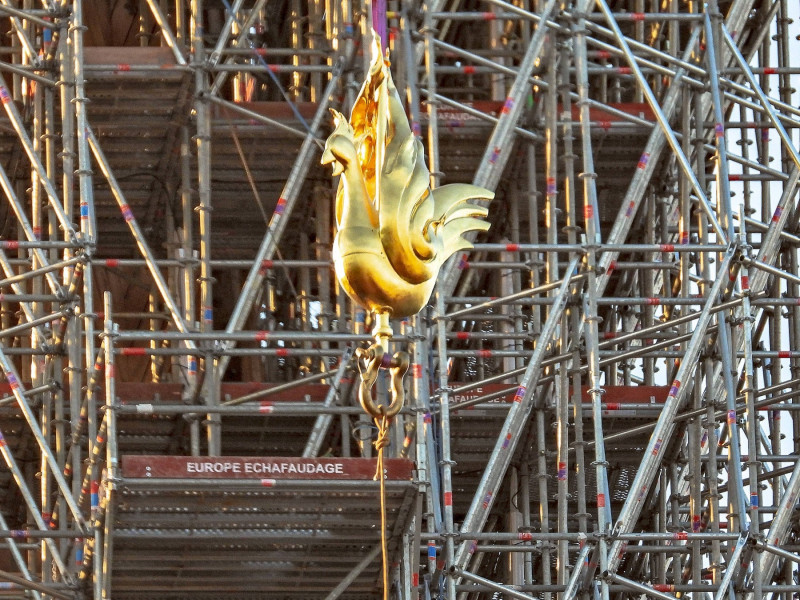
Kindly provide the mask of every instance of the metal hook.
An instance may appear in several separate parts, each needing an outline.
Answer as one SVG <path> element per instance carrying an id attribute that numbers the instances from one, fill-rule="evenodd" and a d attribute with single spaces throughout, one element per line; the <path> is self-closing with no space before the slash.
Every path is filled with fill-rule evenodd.
<path id="1" fill-rule="evenodd" d="M 361 378 L 361 383 L 359 389 L 359 401 L 363 409 L 375 419 L 386 418 L 390 419 L 397 415 L 403 407 L 404 399 L 403 378 L 408 369 L 410 360 L 407 352 L 396 352 L 391 359 L 387 361 L 388 356 L 380 344 L 374 344 L 366 349 L 358 349 L 356 353 L 358 358 L 357 362 Z M 376 404 L 372 398 L 371 391 L 381 367 L 390 369 L 392 379 L 391 386 L 391 403 L 387 406 Z"/>

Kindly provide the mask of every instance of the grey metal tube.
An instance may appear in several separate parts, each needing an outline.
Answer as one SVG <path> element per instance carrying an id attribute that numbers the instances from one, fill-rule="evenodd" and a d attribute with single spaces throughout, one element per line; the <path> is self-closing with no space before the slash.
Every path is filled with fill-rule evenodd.
<path id="1" fill-rule="evenodd" d="M 724 109 L 720 95 L 719 78 L 717 67 L 717 56 L 715 50 L 715 45 L 718 40 L 708 12 L 706 12 L 704 21 L 706 37 L 706 60 L 708 67 L 708 77 L 712 100 L 712 107 L 715 123 L 714 127 L 716 150 L 716 177 L 717 203 L 722 219 L 721 224 L 728 239 L 732 238 L 733 232 L 730 183 L 725 130 Z"/>
<path id="2" fill-rule="evenodd" d="M 435 319 L 440 320 L 440 319 L 455 320 L 478 311 L 497 306 L 510 303 L 516 300 L 540 294 L 557 289 L 563 284 L 565 279 L 569 279 L 571 283 L 575 283 L 587 277 L 586 273 L 571 275 L 567 274 L 564 279 L 537 286 L 533 288 L 524 289 L 519 292 L 498 298 L 486 301 L 460 310 L 447 312 L 436 316 Z"/>
<path id="3" fill-rule="evenodd" d="M 19 585 L 22 589 L 34 590 L 43 594 L 64 600 L 74 600 L 74 594 L 62 592 L 54 589 L 50 586 L 38 583 L 32 580 L 19 577 L 7 571 L 0 571 L 0 579 Z M 35 597 L 40 597 L 37 593 Z"/>
<path id="4" fill-rule="evenodd" d="M 69 259 L 55 263 L 44 263 L 42 267 L 27 270 L 23 273 L 15 275 L 10 275 L 0 281 L 0 286 L 10 285 L 10 284 L 33 279 L 39 275 L 56 271 L 84 262 L 83 257 L 74 257 Z"/>
<path id="5" fill-rule="evenodd" d="M 103 521 L 102 546 L 95 543 L 94 549 L 97 554 L 94 561 L 100 564 L 100 586 L 104 598 L 111 596 L 111 571 L 113 562 L 113 534 L 114 506 L 117 482 L 119 474 L 117 439 L 117 415 L 115 409 L 117 405 L 116 384 L 116 369 L 114 357 L 114 340 L 116 326 L 111 319 L 112 308 L 110 291 L 104 291 L 104 327 L 102 335 L 105 370 L 105 403 L 109 409 L 104 416 L 104 422 L 107 427 L 106 440 L 106 472 L 104 479 L 106 486 L 106 495 L 104 499 L 106 510 L 102 511 Z"/>
<path id="6" fill-rule="evenodd" d="M 452 565 L 455 557 L 455 551 L 453 535 L 455 531 L 453 505 L 452 467 L 450 436 L 450 405 L 448 381 L 448 364 L 446 338 L 446 323 L 443 319 L 437 323 L 437 344 L 439 363 L 440 417 L 439 421 L 440 433 L 441 461 L 441 483 L 443 514 L 443 526 L 445 537 L 445 565 Z M 448 572 L 446 583 L 446 594 L 447 600 L 455 600 L 455 579 Z M 436 311 L 441 315 L 444 311 L 444 303 L 442 294 L 436 294 Z"/>
<path id="7" fill-rule="evenodd" d="M 36 24 L 42 27 L 52 28 L 55 24 L 36 15 L 34 11 L 26 10 L 22 10 L 9 6 L 9 0 L 3 0 L 3 6 L 0 6 L 0 14 L 3 14 L 15 16 Z"/>
<path id="8" fill-rule="evenodd" d="M 413 396 L 415 401 L 417 436 L 417 462 L 421 480 L 429 487 L 426 489 L 427 527 L 429 531 L 434 530 L 439 533 L 442 529 L 442 498 L 435 440 L 431 420 L 431 399 L 429 391 L 430 374 L 428 369 L 431 351 L 428 341 L 428 325 L 422 315 L 418 314 L 413 319 L 413 364 L 412 368 L 413 378 Z"/>
<path id="9" fill-rule="evenodd" d="M 604 580 L 617 583 L 624 587 L 638 592 L 645 595 L 663 600 L 676 600 L 676 596 L 661 592 L 656 591 L 653 587 L 642 584 L 632 580 L 610 572 L 606 572 L 602 574 Z"/>
<path id="10" fill-rule="evenodd" d="M 583 567 L 589 555 L 589 552 L 594 549 L 594 545 L 585 543 L 576 557 L 572 572 L 566 585 L 562 598 L 562 600 L 573 600 L 575 597 L 579 589 L 580 578 L 583 573 Z"/>
<path id="11" fill-rule="evenodd" d="M 728 558 L 728 567 L 725 572 L 717 590 L 714 596 L 714 600 L 723 600 L 728 597 L 732 591 L 729 587 L 734 577 L 742 567 L 740 559 L 748 538 L 747 533 L 743 533 L 739 539 L 733 551 Z"/>
<path id="12" fill-rule="evenodd" d="M 186 66 L 187 63 L 180 49 L 178 42 L 169 26 L 168 20 L 163 13 L 159 5 L 153 0 L 146 0 L 147 3 L 160 29 L 162 36 L 171 50 L 178 65 Z"/>
<path id="13" fill-rule="evenodd" d="M 798 182 L 800 178 L 800 167 L 795 166 L 790 175 L 789 179 L 786 183 L 781 196 L 770 221 L 769 229 L 763 236 L 756 260 L 765 265 L 773 265 L 776 261 L 780 244 L 780 233 L 785 227 L 789 217 L 793 212 L 791 208 L 792 201 L 795 195 Z M 750 283 L 751 291 L 755 294 L 760 293 L 767 283 L 768 275 L 765 269 L 761 268 L 752 275 Z"/>
<path id="14" fill-rule="evenodd" d="M 556 302 L 553 306 L 544 325 L 536 347 L 524 374 L 495 446 L 461 527 L 461 531 L 479 531 L 483 526 L 493 503 L 499 484 L 507 469 L 533 405 L 534 395 L 541 372 L 541 362 L 547 351 L 547 347 L 561 320 L 561 315 L 568 299 L 572 281 L 569 277 L 565 277 L 556 296 Z M 470 558 L 470 545 L 468 540 L 460 544 L 455 557 L 454 565 L 463 569 Z M 577 256 L 571 262 L 566 272 L 573 273 L 580 261 Z"/>
<path id="15" fill-rule="evenodd" d="M 731 504 L 736 506 L 737 517 L 740 532 L 746 530 L 746 515 L 747 515 L 741 471 L 741 453 L 739 445 L 739 428 L 736 417 L 736 389 L 732 374 L 734 365 L 732 363 L 730 335 L 724 313 L 716 313 L 718 340 L 720 349 L 722 368 L 722 377 L 726 392 L 725 397 L 727 409 L 727 425 L 730 442 L 728 446 L 729 453 L 728 472 L 735 490 L 732 494 Z"/>
<path id="16" fill-rule="evenodd" d="M 245 107 L 230 101 L 222 99 L 212 95 L 207 95 L 207 100 L 213 103 L 226 108 L 254 120 L 259 121 L 269 126 L 274 127 L 295 137 L 305 138 L 308 134 L 300 130 L 296 129 L 281 122 L 258 113 Z M 318 143 L 322 143 L 321 139 Z"/>
<path id="17" fill-rule="evenodd" d="M 304 416 L 309 417 L 331 415 L 362 415 L 364 410 L 356 406 L 326 406 L 322 403 L 263 402 L 256 405 L 252 404 L 240 406 L 205 406 L 201 408 L 196 405 L 157 404 L 147 403 L 130 404 L 117 406 L 115 410 L 120 414 L 153 415 L 196 415 L 201 412 L 211 414 L 249 416 L 269 415 L 276 416 Z M 403 414 L 409 413 L 406 409 Z"/>
<path id="18" fill-rule="evenodd" d="M 238 331 L 234 332 L 218 331 L 195 333 L 184 333 L 168 331 L 149 331 L 125 330 L 118 333 L 118 339 L 123 341 L 130 340 L 139 340 L 172 341 L 189 340 L 199 342 L 223 341 L 240 342 L 275 342 L 282 341 L 291 343 L 317 341 L 319 340 L 346 343 L 361 343 L 371 339 L 368 335 L 338 333 L 318 334 L 310 332 L 286 331 L 282 330 L 274 331 Z M 392 339 L 407 341 L 406 336 L 396 336 Z"/>
<path id="19" fill-rule="evenodd" d="M 730 281 L 728 271 L 734 255 L 734 247 L 728 250 L 718 269 L 716 281 L 709 292 L 705 306 L 695 327 L 693 335 L 676 375 L 660 416 L 651 435 L 641 463 L 630 486 L 630 492 L 618 516 L 613 531 L 614 536 L 631 531 L 643 507 L 646 493 L 652 484 L 665 449 L 665 443 L 674 428 L 674 418 L 688 391 L 691 387 L 690 374 L 695 368 L 712 315 L 710 309 Z M 608 555 L 608 571 L 614 572 L 619 564 L 623 543 L 616 539 L 611 545 Z"/>
<path id="20" fill-rule="evenodd" d="M 517 591 L 512 587 L 499 584 L 480 576 L 474 574 L 466 570 L 453 567 L 448 574 L 451 577 L 458 577 L 478 583 L 496 592 L 500 592 L 505 596 L 522 600 L 536 600 L 536 597 Z"/>
<path id="21" fill-rule="evenodd" d="M 57 84 L 55 81 L 39 74 L 27 68 L 2 61 L 0 61 L 0 68 L 4 71 L 8 71 L 49 87 L 53 87 Z"/>
<path id="22" fill-rule="evenodd" d="M 96 240 L 97 229 L 91 166 L 91 160 L 86 133 L 88 129 L 87 100 L 85 92 L 85 79 L 83 71 L 84 51 L 84 43 L 83 39 L 85 28 L 83 21 L 83 0 L 76 0 L 73 2 L 71 31 L 73 44 L 73 60 L 74 96 L 72 100 L 75 106 L 75 121 L 78 156 L 78 169 L 76 173 L 78 177 L 80 205 L 80 228 L 84 243 L 89 244 L 90 251 Z"/>

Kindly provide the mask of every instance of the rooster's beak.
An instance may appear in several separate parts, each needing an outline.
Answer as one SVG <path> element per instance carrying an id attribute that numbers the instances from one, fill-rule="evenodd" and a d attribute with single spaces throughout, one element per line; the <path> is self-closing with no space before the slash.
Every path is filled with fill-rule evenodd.
<path id="1" fill-rule="evenodd" d="M 326 165 L 331 164 L 333 172 L 332 171 L 332 176 L 336 177 L 342 174 L 343 170 L 343 166 L 340 162 L 329 149 L 326 149 L 322 156 L 321 160 L 321 164 Z"/>

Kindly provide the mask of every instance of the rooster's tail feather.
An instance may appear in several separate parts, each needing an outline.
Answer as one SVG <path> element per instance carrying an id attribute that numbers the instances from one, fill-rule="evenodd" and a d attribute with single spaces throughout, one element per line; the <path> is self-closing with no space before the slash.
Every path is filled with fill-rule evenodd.
<path id="1" fill-rule="evenodd" d="M 489 229 L 490 224 L 483 220 L 472 216 L 464 216 L 446 221 L 441 227 L 439 231 L 443 242 L 443 246 L 441 256 L 445 258 L 460 250 L 472 248 L 472 243 L 463 237 L 466 232 L 473 231 L 485 231 Z"/>
<path id="2" fill-rule="evenodd" d="M 494 193 L 484 188 L 469 184 L 447 184 L 433 190 L 434 202 L 434 209 L 433 213 L 437 219 L 445 218 L 447 214 L 457 207 L 466 204 L 467 200 L 474 199 L 488 201 L 494 198 Z M 478 208 L 476 204 L 471 206 Z"/>

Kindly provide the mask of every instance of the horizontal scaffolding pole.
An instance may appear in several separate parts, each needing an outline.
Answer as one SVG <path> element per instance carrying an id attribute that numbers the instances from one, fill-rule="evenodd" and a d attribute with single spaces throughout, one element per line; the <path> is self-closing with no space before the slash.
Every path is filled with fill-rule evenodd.
<path id="1" fill-rule="evenodd" d="M 496 117 L 471 107 L 448 98 L 440 94 L 434 94 L 432 97 L 428 90 L 424 88 L 420 88 L 420 93 L 428 99 L 428 102 L 434 102 L 451 107 L 489 123 L 496 125 L 498 121 Z M 543 137 L 539 134 L 520 127 L 515 127 L 513 131 L 524 138 L 533 141 L 541 141 Z"/>
<path id="2" fill-rule="evenodd" d="M 447 536 L 434 532 L 421 532 L 421 539 L 438 541 L 443 542 L 448 536 L 458 540 L 493 541 L 519 541 L 523 542 L 538 541 L 565 541 L 582 543 L 588 541 L 596 541 L 602 538 L 609 538 L 598 533 L 588 532 L 583 533 L 533 532 L 467 532 L 459 531 Z M 732 533 L 705 532 L 701 533 L 679 531 L 667 533 L 657 532 L 641 532 L 633 534 L 622 534 L 613 536 L 614 539 L 637 541 L 667 541 L 671 542 L 700 540 L 733 541 L 738 540 L 740 535 Z"/>
<path id="3" fill-rule="evenodd" d="M 474 243 L 474 251 L 501 252 L 550 252 L 569 253 L 580 252 L 584 253 L 589 251 L 622 253 L 657 252 L 665 253 L 704 252 L 717 253 L 726 251 L 727 246 L 718 244 L 674 244 L 670 243 L 660 244 L 577 244 L 539 244 L 509 243 L 505 244 L 495 243 Z"/>
<path id="4" fill-rule="evenodd" d="M 77 539 L 76 538 L 84 539 L 93 537 L 93 533 L 90 531 L 83 534 L 70 530 L 43 530 L 22 529 L 18 530 L 0 530 L 0 538 L 13 539 L 42 539 L 46 538 L 61 539 Z"/>
<path id="5" fill-rule="evenodd" d="M 372 340 L 368 334 L 354 334 L 330 332 L 310 332 L 277 330 L 241 331 L 229 332 L 225 330 L 218 330 L 207 332 L 192 332 L 186 333 L 171 331 L 148 331 L 120 330 L 116 337 L 118 341 L 150 340 L 155 341 L 181 341 L 190 340 L 199 342 L 204 341 L 229 341 L 246 342 L 250 341 L 270 343 L 280 341 L 292 342 L 325 341 L 348 343 L 357 343 Z M 408 342 L 407 336 L 392 336 L 392 341 Z"/>
<path id="6" fill-rule="evenodd" d="M 114 354 L 124 356 L 204 356 L 208 355 L 217 356 L 276 356 L 280 358 L 295 356 L 336 357 L 341 356 L 341 351 L 337 349 L 271 347 L 267 348 L 223 348 L 219 345 L 211 349 L 197 348 L 156 348 L 132 347 L 114 348 Z"/>
<path id="7" fill-rule="evenodd" d="M 59 591 L 55 586 L 36 582 L 13 574 L 6 571 L 0 570 L 0 579 L 16 585 L 23 589 L 37 591 L 49 596 L 63 600 L 74 600 L 75 596 L 72 592 Z"/>
<path id="8" fill-rule="evenodd" d="M 335 415 L 362 415 L 365 411 L 359 406 L 326 406 L 321 403 L 306 403 L 301 400 L 297 402 L 261 402 L 257 405 L 230 406 L 191 406 L 183 405 L 142 403 L 130 404 L 122 404 L 112 409 L 123 415 L 194 415 L 211 414 L 247 416 L 313 416 L 330 414 Z M 408 408 L 401 410 L 404 414 L 412 414 L 412 410 Z"/>
<path id="9" fill-rule="evenodd" d="M 701 593 L 712 593 L 718 591 L 718 586 L 711 584 L 652 584 L 652 590 L 657 591 L 680 593 L 694 592 Z M 527 585 L 515 585 L 513 588 L 521 592 L 540 593 L 552 592 L 557 593 L 566 591 L 568 586 L 553 584 L 548 585 L 540 584 L 531 584 Z M 800 586 L 796 585 L 772 584 L 763 584 L 762 588 L 765 592 L 780 593 L 790 593 L 800 591 Z M 471 585 L 467 584 L 460 584 L 455 586 L 457 592 L 487 592 L 498 591 L 494 588 L 475 583 Z M 610 584 L 608 588 L 610 592 L 621 593 L 630 593 L 631 589 L 629 586 Z M 740 588 L 741 592 L 753 592 L 752 586 Z"/>
<path id="10" fill-rule="evenodd" d="M 320 480 L 279 479 L 261 478 L 247 479 L 191 478 L 180 477 L 176 478 L 120 478 L 119 488 L 134 491 L 147 491 L 151 492 L 177 490 L 207 491 L 211 493 L 218 493 L 222 491 L 251 491 L 267 489 L 275 489 L 283 491 L 319 491 Z M 378 490 L 380 482 L 371 480 L 337 480 L 329 479 L 324 482 L 325 490 L 346 492 L 358 489 Z M 389 493 L 417 485 L 409 481 L 385 480 L 385 487 Z M 146 532 L 128 532 L 127 537 L 134 538 L 148 537 Z M 178 539 L 192 536 L 191 532 L 175 532 Z M 215 537 L 211 530 L 207 537 Z M 285 535 L 292 535 L 291 532 L 281 532 Z M 380 533 L 376 530 L 374 534 L 378 538 Z M 236 535 L 237 531 L 231 531 L 230 535 Z M 253 532 L 253 536 L 258 536 L 259 532 Z M 246 532 L 239 531 L 243 536 Z"/>

